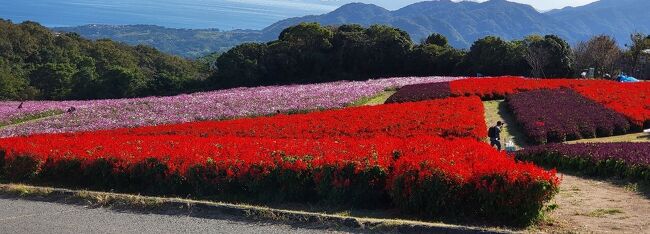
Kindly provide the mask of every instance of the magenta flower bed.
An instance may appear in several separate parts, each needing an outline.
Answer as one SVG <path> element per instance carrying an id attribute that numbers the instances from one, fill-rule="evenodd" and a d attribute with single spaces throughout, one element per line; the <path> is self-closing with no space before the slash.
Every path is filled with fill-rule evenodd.
<path id="1" fill-rule="evenodd" d="M 397 92 L 387 99 L 386 103 L 395 103 L 412 102 L 428 100 L 446 98 L 451 96 L 451 91 L 449 82 L 439 82 L 435 83 L 431 83 L 408 85 L 400 88 Z"/>
<path id="2" fill-rule="evenodd" d="M 49 102 L 26 102 L 23 106 L 23 110 L 17 110 L 18 102 L 0 102 L 0 122 L 32 113 L 36 113 L 51 110 L 66 110 L 73 105 L 77 110 L 72 113 L 67 113 L 21 124 L 8 126 L 0 129 L 0 137 L 6 137 L 39 133 L 58 133 L 157 125 L 162 124 L 190 122 L 200 120 L 214 120 L 250 116 L 266 115 L 281 112 L 285 113 L 289 112 L 322 109 L 342 108 L 353 102 L 365 97 L 371 97 L 388 88 L 420 83 L 443 82 L 459 79 L 455 77 L 400 77 L 363 81 L 324 83 L 320 84 L 240 88 L 166 97 L 153 97 L 129 99 L 86 101 Z"/>
<path id="3" fill-rule="evenodd" d="M 549 142 L 561 142 L 585 138 L 604 137 L 627 133 L 630 129 L 630 123 L 624 116 L 580 95 L 571 89 L 542 89 L 524 92 L 511 95 L 506 98 L 507 104 L 527 136 L 532 143 L 541 144 Z"/>
<path id="4" fill-rule="evenodd" d="M 578 144 L 552 144 L 527 148 L 516 153 L 518 159 L 527 161 L 531 161 L 542 165 L 567 170 L 575 171 L 590 175 L 603 176 L 615 176 L 632 179 L 644 180 L 650 183 L 650 143 L 634 143 L 627 142 L 623 143 L 600 143 Z"/>

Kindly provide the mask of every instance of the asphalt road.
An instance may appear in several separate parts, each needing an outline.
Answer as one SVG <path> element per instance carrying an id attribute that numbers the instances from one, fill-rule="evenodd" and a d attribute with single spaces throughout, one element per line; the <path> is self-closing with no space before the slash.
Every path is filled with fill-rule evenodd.
<path id="1" fill-rule="evenodd" d="M 192 217 L 185 215 L 171 215 L 149 214 L 116 211 L 102 208 L 88 208 L 84 206 L 6 198 L 0 198 L 0 233 L 119 233 L 136 233 L 140 234 L 149 233 L 238 233 L 319 233 L 332 232 L 327 230 L 309 229 L 294 227 L 288 225 L 251 222 L 222 219 L 209 219 Z"/>

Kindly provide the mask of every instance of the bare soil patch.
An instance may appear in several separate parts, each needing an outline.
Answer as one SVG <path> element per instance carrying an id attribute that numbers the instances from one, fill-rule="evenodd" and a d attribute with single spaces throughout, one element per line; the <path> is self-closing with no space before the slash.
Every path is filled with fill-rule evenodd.
<path id="1" fill-rule="evenodd" d="M 547 220 L 542 223 L 532 230 L 552 233 L 561 232 L 575 232 L 582 233 L 586 232 L 599 233 L 650 233 L 650 201 L 648 193 L 637 184 L 618 181 L 593 179 L 564 174 L 559 194 L 549 204 L 558 206 L 547 214 Z"/>

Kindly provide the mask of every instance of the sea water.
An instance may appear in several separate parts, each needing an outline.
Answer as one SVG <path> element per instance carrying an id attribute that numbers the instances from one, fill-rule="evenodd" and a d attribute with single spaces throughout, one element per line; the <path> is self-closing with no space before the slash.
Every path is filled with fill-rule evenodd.
<path id="1" fill-rule="evenodd" d="M 29 20 L 38 22 L 47 27 L 62 27 L 95 24 L 121 25 L 128 24 L 148 24 L 176 28 L 217 28 L 222 30 L 243 29 L 261 29 L 283 19 L 313 14 L 321 14 L 333 10 L 335 6 L 318 4 L 310 2 L 283 0 L 105 0 L 101 1 L 93 0 L 0 0 L 0 18 L 9 19 L 16 23 Z"/>

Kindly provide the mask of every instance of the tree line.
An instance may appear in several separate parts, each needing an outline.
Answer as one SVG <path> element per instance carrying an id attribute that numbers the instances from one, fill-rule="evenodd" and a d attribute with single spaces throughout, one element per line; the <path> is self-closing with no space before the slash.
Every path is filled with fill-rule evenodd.
<path id="1" fill-rule="evenodd" d="M 16 24 L 6 20 L 0 20 L 0 82 L 0 99 L 24 100 L 29 99 L 50 99 L 54 100 L 75 99 L 98 99 L 161 95 L 170 95 L 185 91 L 196 89 L 202 86 L 207 74 L 199 63 L 162 53 L 155 49 L 145 46 L 130 46 L 108 40 L 89 41 L 73 33 L 62 34 L 53 32 L 35 22 L 27 22 Z"/>
<path id="2" fill-rule="evenodd" d="M 572 48 L 567 42 L 555 35 L 533 35 L 520 40 L 507 41 L 495 36 L 489 36 L 478 40 L 467 50 L 453 48 L 442 34 L 433 34 L 419 43 L 414 43 L 406 32 L 396 28 L 380 25 L 365 27 L 358 25 L 322 26 L 316 23 L 304 23 L 285 29 L 277 40 L 266 43 L 247 43 L 239 45 L 222 54 L 213 54 L 193 61 L 168 55 L 148 46 L 132 46 L 107 40 L 86 40 L 73 33 L 54 33 L 32 21 L 16 24 L 0 19 L 0 89 L 0 99 L 50 99 L 54 100 L 115 98 L 162 95 L 245 86 L 312 83 L 342 80 L 362 80 L 381 77 L 442 75 L 455 76 L 483 76 L 516 75 L 549 78 L 578 76 L 587 68 L 594 68 L 596 75 L 613 74 L 624 71 L 641 78 L 650 77 L 650 55 L 645 54 L 650 47 L 650 36 L 634 34 L 630 46 L 622 48 L 609 36 L 597 36 Z"/>
<path id="3" fill-rule="evenodd" d="M 237 46 L 217 58 L 216 63 L 216 71 L 210 77 L 210 83 L 219 87 L 229 87 L 322 82 L 338 80 L 361 80 L 379 77 L 437 75 L 466 76 L 482 75 L 486 76 L 513 75 L 546 78 L 573 77 L 579 76 L 585 68 L 595 68 L 596 75 L 613 74 L 625 71 L 641 77 L 649 77 L 650 66 L 644 64 L 643 50 L 650 49 L 650 36 L 635 33 L 632 37 L 632 45 L 625 49 L 620 48 L 614 38 L 604 35 L 599 35 L 572 48 L 566 41 L 555 35 L 532 35 L 520 40 L 507 41 L 495 36 L 488 36 L 478 40 L 467 50 L 452 48 L 443 35 L 433 34 L 417 45 L 412 41 L 407 33 L 399 29 L 381 25 L 375 25 L 365 28 L 358 25 L 322 26 L 317 23 L 303 23 L 283 30 L 278 40 L 267 43 L 248 43 Z"/>

